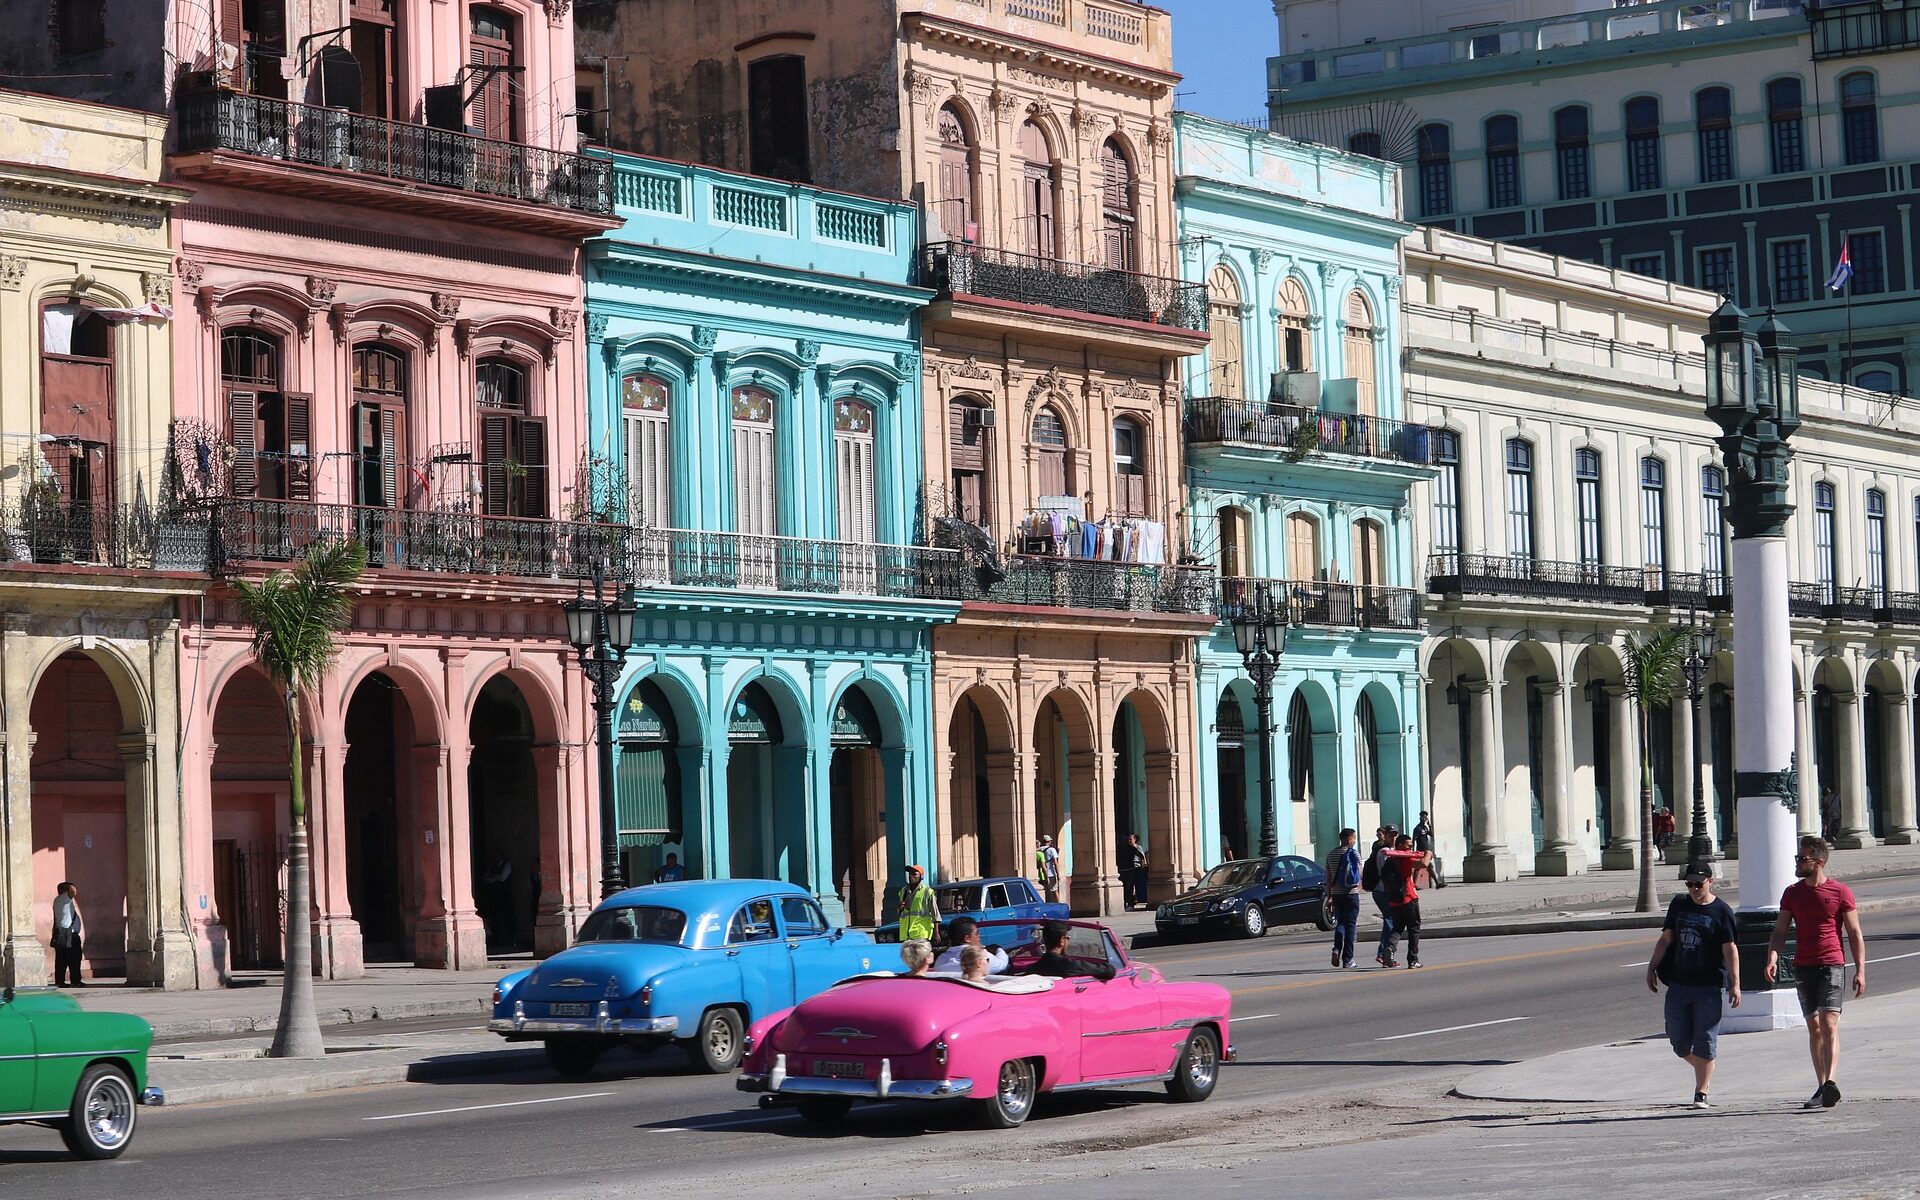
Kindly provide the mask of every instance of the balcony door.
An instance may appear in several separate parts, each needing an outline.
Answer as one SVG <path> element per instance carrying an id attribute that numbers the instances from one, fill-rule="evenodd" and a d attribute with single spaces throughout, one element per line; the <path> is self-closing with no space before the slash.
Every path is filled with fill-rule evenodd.
<path id="1" fill-rule="evenodd" d="M 517 105 L 512 102 L 516 81 L 511 70 L 515 65 L 514 18 L 502 9 L 476 4 L 470 10 L 469 66 L 473 77 L 484 80 L 474 93 L 469 112 L 469 132 L 482 137 L 503 141 L 519 141 Z"/>
<path id="2" fill-rule="evenodd" d="M 878 590 L 874 552 L 865 548 L 878 541 L 874 449 L 875 413 L 868 405 L 847 398 L 836 402 L 834 442 L 837 495 L 838 540 L 843 544 L 838 559 L 841 588 L 870 594 Z"/>
<path id="3" fill-rule="evenodd" d="M 1377 413 L 1375 331 L 1371 308 L 1363 294 L 1357 291 L 1349 295 L 1346 314 L 1345 353 L 1347 375 L 1355 381 L 1356 410 L 1361 416 L 1373 416 Z"/>
<path id="4" fill-rule="evenodd" d="M 1119 417 L 1113 423 L 1114 478 L 1115 492 L 1112 510 L 1117 516 L 1144 516 L 1148 511 L 1147 478 L 1147 439 L 1144 427 L 1133 417 Z"/>
<path id="5" fill-rule="evenodd" d="M 771 392 L 753 385 L 732 389 L 732 426 L 734 529 L 739 536 L 738 553 L 739 582 L 741 586 L 775 587 L 773 536 L 777 533 L 775 442 L 775 397 Z"/>
<path id="6" fill-rule="evenodd" d="M 990 523 L 990 491 L 988 483 L 989 437 L 991 430 L 984 419 L 990 410 L 977 400 L 964 398 L 951 401 L 948 408 L 949 454 L 952 489 L 952 517 L 983 528 Z"/>
<path id="7" fill-rule="evenodd" d="M 1214 399 L 1239 401 L 1244 398 L 1243 380 L 1245 371 L 1241 309 L 1242 294 L 1233 270 L 1224 263 L 1213 268 L 1208 281 L 1209 307 L 1209 392 Z"/>
<path id="8" fill-rule="evenodd" d="M 491 516 L 542 518 L 547 517 L 547 433 L 544 420 L 534 418 L 526 373 L 518 363 L 503 357 L 482 360 L 476 367 L 476 386 L 481 434 L 481 456 L 484 512 Z"/>
<path id="9" fill-rule="evenodd" d="M 384 563 L 401 542 L 398 518 L 387 511 L 400 507 L 406 487 L 404 441 L 406 434 L 406 358 L 394 347 L 376 344 L 355 347 L 352 354 L 353 455 L 351 472 L 357 531 L 373 562 Z"/>
<path id="10" fill-rule="evenodd" d="M 228 416 L 228 435 L 234 451 L 230 479 L 231 495 L 277 500 L 311 499 L 309 456 L 311 396 L 283 391 L 280 338 L 251 326 L 225 330 L 221 339 L 221 383 Z"/>
<path id="11" fill-rule="evenodd" d="M 101 513 L 113 503 L 114 383 L 114 330 L 105 318 L 81 303 L 46 304 L 41 311 L 41 372 L 40 456 L 52 471 L 75 540 L 91 543 L 94 514 Z"/>
<path id="12" fill-rule="evenodd" d="M 1102 255 L 1105 265 L 1112 270 L 1136 271 L 1137 239 L 1136 189 L 1133 166 L 1117 139 L 1107 139 L 1101 151 L 1102 189 Z"/>
<path id="13" fill-rule="evenodd" d="M 1055 208 L 1056 177 L 1051 148 L 1040 126 L 1030 120 L 1022 125 L 1018 138 L 1020 202 L 1019 216 L 1022 226 L 1021 244 L 1025 253 L 1041 258 L 1056 259 Z"/>
<path id="14" fill-rule="evenodd" d="M 948 239 L 972 242 L 977 240 L 975 193 L 975 148 L 967 124 L 954 105 L 950 104 L 939 110 L 937 128 L 940 145 L 938 219 Z"/>
<path id="15" fill-rule="evenodd" d="M 1312 581 L 1318 577 L 1320 565 L 1319 526 L 1317 520 L 1310 514 L 1302 512 L 1288 514 L 1286 521 L 1287 577 L 1296 581 Z"/>
<path id="16" fill-rule="evenodd" d="M 395 0 L 350 0 L 349 50 L 359 72 L 358 110 L 361 114 L 387 119 L 398 119 Z M 331 103 L 347 103 L 349 98 L 328 96 Z"/>
<path id="17" fill-rule="evenodd" d="M 1377 521 L 1363 519 L 1355 521 L 1352 527 L 1352 546 L 1351 581 L 1360 587 L 1370 589 L 1386 585 L 1384 542 L 1384 530 Z"/>

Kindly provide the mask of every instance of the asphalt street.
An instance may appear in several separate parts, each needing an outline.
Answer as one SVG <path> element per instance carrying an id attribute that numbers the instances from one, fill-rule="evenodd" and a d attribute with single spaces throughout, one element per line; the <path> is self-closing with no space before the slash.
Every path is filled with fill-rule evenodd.
<path id="1" fill-rule="evenodd" d="M 50 1130 L 0 1129 L 0 1177 L 7 1200 L 112 1196 L 269 1195 L 290 1200 L 338 1196 L 513 1197 L 642 1195 L 678 1186 L 734 1196 L 916 1195 L 999 1189 L 1032 1177 L 1100 1179 L 1104 1200 L 1149 1192 L 1127 1169 L 1146 1149 L 1198 1134 L 1259 1175 L 1316 1179 L 1308 1194 L 1338 1195 L 1343 1162 L 1363 1192 L 1369 1151 L 1352 1143 L 1391 1137 L 1398 1157 L 1418 1138 L 1421 1162 L 1449 1162 L 1499 1141 L 1503 1164 L 1551 1170 L 1571 1127 L 1500 1134 L 1506 1115 L 1446 1110 L 1445 1091 L 1474 1068 L 1657 1031 L 1660 1007 L 1641 982 L 1651 930 L 1433 941 L 1423 969 L 1332 971 L 1323 935 L 1284 931 L 1257 942 L 1225 941 L 1143 948 L 1138 955 L 1173 978 L 1217 981 L 1235 992 L 1233 1038 L 1241 1055 L 1207 1105 L 1172 1105 L 1158 1089 L 1045 1100 L 1025 1129 L 1000 1135 L 975 1129 L 965 1109 L 880 1106 L 856 1110 L 840 1136 L 813 1128 L 792 1112 L 759 1112 L 724 1078 L 688 1075 L 677 1053 L 612 1054 L 590 1080 L 564 1081 L 544 1072 L 389 1086 L 303 1098 L 145 1111 L 134 1149 L 112 1164 L 71 1163 Z M 1868 916 L 1870 979 L 1875 992 L 1920 987 L 1920 909 Z M 1196 1161 L 1192 1195 L 1243 1195 L 1248 1174 Z M 1760 1146 L 1772 1135 L 1756 1116 L 1732 1141 Z M 1678 1066 L 1671 1084 L 1678 1098 L 1690 1085 Z M 1625 1124 L 1626 1143 L 1650 1135 Z M 1407 1104 L 1397 1118 L 1378 1105 Z M 1164 1173 L 1151 1192 L 1174 1184 Z"/>

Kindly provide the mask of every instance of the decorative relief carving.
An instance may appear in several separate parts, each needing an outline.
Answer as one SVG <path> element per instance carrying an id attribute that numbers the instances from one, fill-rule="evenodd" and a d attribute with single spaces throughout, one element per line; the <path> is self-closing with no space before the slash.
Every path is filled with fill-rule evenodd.
<path id="1" fill-rule="evenodd" d="M 800 339 L 796 346 L 798 359 L 804 364 L 809 365 L 817 363 L 820 357 L 821 349 L 821 343 L 815 340 L 807 339 Z"/>
<path id="2" fill-rule="evenodd" d="M 1156 393 L 1144 386 L 1135 379 L 1129 378 L 1125 385 L 1113 392 L 1113 399 L 1150 402 L 1156 398 Z"/>
<path id="3" fill-rule="evenodd" d="M 894 364 L 896 369 L 902 376 L 911 377 L 917 375 L 920 369 L 921 363 L 920 355 L 913 351 L 897 351 L 894 356 Z"/>
<path id="4" fill-rule="evenodd" d="M 609 325 L 609 317 L 603 313 L 589 313 L 587 317 L 587 335 L 589 340 L 598 341 L 603 340 Z"/>
<path id="5" fill-rule="evenodd" d="M 1010 92 L 996 85 L 990 96 L 990 104 L 997 117 L 1001 120 L 1009 120 L 1019 106 L 1019 98 Z"/>
<path id="6" fill-rule="evenodd" d="M 547 18 L 551 27 L 558 28 L 563 25 L 571 8 L 572 0 L 545 0 Z"/>
<path id="7" fill-rule="evenodd" d="M 953 377 L 980 380 L 989 380 L 993 377 L 991 370 L 979 363 L 976 357 L 970 355 L 961 363 L 949 368 L 949 372 Z"/>
<path id="8" fill-rule="evenodd" d="M 338 285 L 334 279 L 313 275 L 305 278 L 305 288 L 310 298 L 321 304 L 330 304 L 335 299 Z"/>
<path id="9" fill-rule="evenodd" d="M 556 330 L 556 339 L 561 340 L 571 340 L 578 326 L 579 313 L 570 309 L 564 309 L 556 306 L 549 309 L 550 322 Z"/>
<path id="10" fill-rule="evenodd" d="M 711 353 L 717 342 L 717 330 L 708 326 L 694 326 L 691 332 L 691 339 L 696 349 L 703 353 Z"/>
<path id="11" fill-rule="evenodd" d="M 144 272 L 141 276 L 144 299 L 150 304 L 163 305 L 171 303 L 173 288 L 173 276 L 165 273 Z"/>
<path id="12" fill-rule="evenodd" d="M 1157 118 L 1150 123 L 1148 130 L 1148 139 L 1153 146 L 1164 149 L 1170 145 L 1172 138 L 1172 128 L 1171 123 L 1163 119 Z"/>
<path id="13" fill-rule="evenodd" d="M 190 290 L 200 288 L 204 278 L 204 264 L 182 256 L 175 259 L 175 274 L 183 287 Z"/>
<path id="14" fill-rule="evenodd" d="M 431 304 L 437 316 L 442 320 L 452 320 L 458 316 L 461 305 L 461 298 L 455 294 L 440 292 L 433 292 L 430 297 Z"/>
<path id="15" fill-rule="evenodd" d="M 17 289 L 21 285 L 28 263 L 26 258 L 13 255 L 0 255 L 0 289 L 11 290 Z"/>
<path id="16" fill-rule="evenodd" d="M 1256 271 L 1262 273 L 1266 272 L 1274 260 L 1274 253 L 1269 249 L 1259 248 L 1252 251 L 1251 258 Z"/>
<path id="17" fill-rule="evenodd" d="M 1073 81 L 1066 78 L 1040 73 L 1020 66 L 1010 66 L 1008 70 L 1008 77 L 1033 86 L 1056 92 L 1071 93 L 1074 87 Z"/>

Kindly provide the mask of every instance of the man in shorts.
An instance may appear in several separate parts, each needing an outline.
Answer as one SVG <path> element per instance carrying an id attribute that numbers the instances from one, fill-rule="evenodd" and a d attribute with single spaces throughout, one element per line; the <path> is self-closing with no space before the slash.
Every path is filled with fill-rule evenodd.
<path id="1" fill-rule="evenodd" d="M 1769 945 L 1764 977 L 1772 983 L 1790 929 L 1797 931 L 1794 965 L 1800 1004 L 1807 1021 L 1810 1049 L 1818 1086 L 1802 1108 L 1834 1107 L 1842 1096 L 1835 1080 L 1839 1049 L 1838 1040 L 1845 967 L 1840 931 L 1843 925 L 1855 959 L 1854 995 L 1862 998 L 1866 992 L 1865 947 L 1854 895 L 1847 886 L 1826 876 L 1829 847 L 1821 837 L 1802 836 L 1794 868 L 1799 881 L 1787 888 L 1781 897 L 1779 917 Z"/>
<path id="2" fill-rule="evenodd" d="M 1723 1014 L 1722 991 L 1731 1007 L 1739 1007 L 1740 999 L 1735 916 L 1725 901 L 1713 896 L 1713 868 L 1710 860 L 1689 863 L 1686 875 L 1687 895 L 1673 898 L 1647 968 L 1646 983 L 1650 990 L 1658 994 L 1663 961 L 1671 948 L 1673 958 L 1665 977 L 1668 988 L 1664 1006 L 1665 1027 L 1672 1050 L 1694 1069 L 1693 1109 L 1710 1108 L 1709 1091 L 1717 1050 L 1717 1038 Z"/>

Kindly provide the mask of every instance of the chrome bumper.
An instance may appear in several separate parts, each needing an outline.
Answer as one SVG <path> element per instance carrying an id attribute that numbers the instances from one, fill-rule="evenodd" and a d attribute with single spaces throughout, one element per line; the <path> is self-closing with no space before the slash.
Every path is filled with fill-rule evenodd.
<path id="1" fill-rule="evenodd" d="M 165 1095 L 163 1090 L 156 1086 L 148 1086 L 142 1092 L 139 1099 L 142 1105 L 153 1106 L 162 1106 L 165 1102 Z"/>
<path id="2" fill-rule="evenodd" d="M 788 1075 L 784 1055 L 776 1055 L 772 1068 L 765 1074 L 741 1074 L 736 1081 L 737 1089 L 744 1092 L 784 1096 L 826 1096 L 875 1100 L 911 1100 L 934 1101 L 966 1097 L 973 1092 L 972 1079 L 916 1080 L 894 1080 L 891 1076 L 890 1060 L 882 1058 L 879 1077 L 874 1080 Z"/>
<path id="3" fill-rule="evenodd" d="M 650 1018 L 615 1018 L 605 1011 L 605 1006 L 595 1015 L 583 1017 L 550 1017 L 534 1019 L 525 1016 L 522 1006 L 517 1004 L 512 1018 L 489 1020 L 487 1027 L 492 1032 L 504 1034 L 602 1034 L 614 1036 L 660 1034 L 674 1034 L 679 1028 L 678 1016 Z"/>

